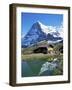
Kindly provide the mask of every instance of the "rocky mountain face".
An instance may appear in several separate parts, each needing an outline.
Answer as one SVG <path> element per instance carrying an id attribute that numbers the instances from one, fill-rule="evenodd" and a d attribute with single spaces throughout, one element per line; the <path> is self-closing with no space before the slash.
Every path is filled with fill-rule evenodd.
<path id="1" fill-rule="evenodd" d="M 56 27 L 51 26 L 47 26 L 38 21 L 35 23 L 34 23 L 28 32 L 23 38 L 22 36 L 21 43 L 22 47 L 28 47 L 37 43 L 44 40 L 48 41 L 48 43 L 54 43 L 60 41 L 64 40 L 63 39 L 62 32 L 59 31 L 54 28 Z"/>

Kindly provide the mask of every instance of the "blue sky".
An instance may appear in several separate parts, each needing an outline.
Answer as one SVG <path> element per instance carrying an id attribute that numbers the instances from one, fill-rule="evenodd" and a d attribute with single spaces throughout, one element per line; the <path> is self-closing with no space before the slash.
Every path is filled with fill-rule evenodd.
<path id="1" fill-rule="evenodd" d="M 61 25 L 63 21 L 63 15 L 61 14 L 47 14 L 33 13 L 23 13 L 25 12 L 21 13 L 21 31 L 24 36 L 28 31 L 29 31 L 31 27 L 35 22 L 39 21 L 46 25 L 55 26 L 57 27 Z"/>

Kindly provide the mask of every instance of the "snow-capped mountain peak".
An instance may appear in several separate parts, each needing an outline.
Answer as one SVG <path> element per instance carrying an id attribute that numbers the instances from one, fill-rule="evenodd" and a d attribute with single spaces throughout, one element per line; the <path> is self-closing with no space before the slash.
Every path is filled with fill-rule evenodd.
<path id="1" fill-rule="evenodd" d="M 45 25 L 39 21 L 36 22 L 40 25 L 42 31 L 46 34 L 47 34 L 52 31 L 52 30 L 48 28 L 49 27 Z"/>
<path id="2" fill-rule="evenodd" d="M 34 23 L 28 32 L 25 36 L 26 37 L 23 37 L 21 41 L 22 45 L 23 46 L 28 47 L 29 46 L 37 43 L 44 40 L 48 41 L 52 41 L 57 42 L 57 40 L 62 40 L 62 33 L 55 29 L 57 28 L 53 26 L 47 26 L 42 23 L 39 21 L 38 21 Z"/>
<path id="3" fill-rule="evenodd" d="M 50 33 L 51 34 L 55 34 L 57 32 L 57 35 L 59 35 L 58 32 L 57 30 L 56 32 L 56 27 L 54 26 L 48 26 L 50 25 L 47 26 L 42 23 L 39 21 L 36 22 L 40 25 L 42 31 L 46 34 Z"/>

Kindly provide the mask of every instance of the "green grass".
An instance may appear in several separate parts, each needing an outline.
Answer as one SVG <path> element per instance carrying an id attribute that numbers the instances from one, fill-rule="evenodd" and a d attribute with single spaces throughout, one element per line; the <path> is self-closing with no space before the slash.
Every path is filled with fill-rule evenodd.
<path id="1" fill-rule="evenodd" d="M 39 53 L 40 54 L 32 54 L 22 55 L 22 60 L 30 60 L 28 61 L 35 60 L 42 60 L 53 61 L 54 58 L 59 58 L 57 59 L 62 60 L 63 56 L 64 55 L 51 55 Z"/>

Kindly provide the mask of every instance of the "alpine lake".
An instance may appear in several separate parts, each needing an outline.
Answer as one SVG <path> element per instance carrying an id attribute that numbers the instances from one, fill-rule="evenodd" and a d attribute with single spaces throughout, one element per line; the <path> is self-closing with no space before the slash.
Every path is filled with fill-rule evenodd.
<path id="1" fill-rule="evenodd" d="M 56 55 L 52 55 L 40 53 L 36 53 L 38 54 L 26 54 L 21 56 L 22 61 L 21 62 L 21 76 L 24 77 L 41 76 L 49 76 L 62 75 L 63 73 L 63 55 L 62 54 Z"/>

